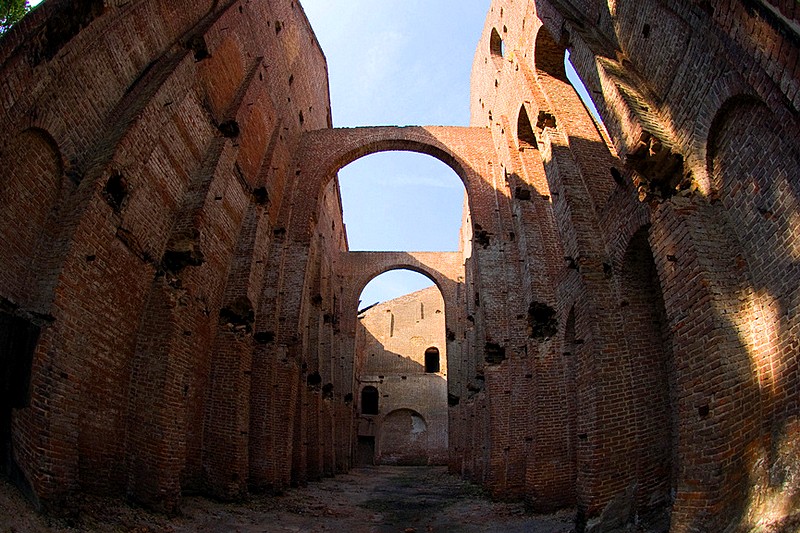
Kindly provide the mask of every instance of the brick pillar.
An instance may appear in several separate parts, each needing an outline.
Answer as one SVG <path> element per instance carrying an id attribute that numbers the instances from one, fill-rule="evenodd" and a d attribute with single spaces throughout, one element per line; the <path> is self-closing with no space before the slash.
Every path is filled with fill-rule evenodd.
<path id="1" fill-rule="evenodd" d="M 752 361 L 740 336 L 740 328 L 748 323 L 746 295 L 753 290 L 742 261 L 737 260 L 738 245 L 721 205 L 693 199 L 675 198 L 659 206 L 654 217 L 650 240 L 663 290 L 673 341 L 679 426 L 678 449 L 679 472 L 677 496 L 673 509 L 672 532 L 721 531 L 744 502 L 748 481 L 750 451 L 758 442 L 760 418 L 760 392 Z"/>

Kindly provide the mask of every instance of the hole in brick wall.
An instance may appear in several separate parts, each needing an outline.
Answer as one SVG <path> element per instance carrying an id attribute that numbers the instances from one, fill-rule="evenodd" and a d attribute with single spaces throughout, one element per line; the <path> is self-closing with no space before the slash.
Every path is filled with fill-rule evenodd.
<path id="1" fill-rule="evenodd" d="M 346 393 L 344 397 L 344 403 L 348 405 L 352 403 L 353 399 L 353 394 L 351 393 Z"/>
<path id="2" fill-rule="evenodd" d="M 613 269 L 611 264 L 607 263 L 603 263 L 603 271 L 606 278 L 608 278 L 612 277 L 613 273 Z"/>
<path id="3" fill-rule="evenodd" d="M 198 62 L 211 57 L 210 53 L 209 53 L 205 39 L 203 35 L 192 35 L 187 42 L 187 46 L 193 53 L 195 61 Z"/>
<path id="4" fill-rule="evenodd" d="M 319 294 L 316 294 L 311 297 L 311 300 L 312 304 L 319 306 L 323 301 L 323 297 Z"/>
<path id="5" fill-rule="evenodd" d="M 625 181 L 620 171 L 615 167 L 611 167 L 610 170 L 611 175 L 615 183 L 620 186 L 624 186 L 625 185 Z"/>
<path id="6" fill-rule="evenodd" d="M 87 255 L 85 258 L 87 262 L 91 262 L 95 261 L 96 257 L 96 255 L 92 254 L 91 255 Z"/>
<path id="7" fill-rule="evenodd" d="M 490 245 L 490 239 L 489 234 L 486 230 L 478 229 L 480 226 L 476 225 L 476 230 L 473 238 L 474 242 L 480 246 L 485 249 Z"/>
<path id="8" fill-rule="evenodd" d="M 126 179 L 118 171 L 114 171 L 107 181 L 103 193 L 107 202 L 115 212 L 119 212 L 122 208 L 128 193 L 129 186 Z"/>
<path id="9" fill-rule="evenodd" d="M 288 82 L 290 86 L 292 85 L 294 80 L 294 76 L 292 75 L 290 75 Z"/>
<path id="10" fill-rule="evenodd" d="M 520 186 L 516 186 L 514 194 L 515 198 L 522 201 L 530 201 L 532 196 L 531 195 L 531 191 L 527 188 Z"/>
<path id="11" fill-rule="evenodd" d="M 691 193 L 695 186 L 691 171 L 685 169 L 683 155 L 675 153 L 657 137 L 644 130 L 635 148 L 626 156 L 626 165 L 637 172 L 633 182 L 637 186 L 640 202 L 662 200 L 684 191 Z"/>
<path id="12" fill-rule="evenodd" d="M 702 0 L 697 4 L 700 9 L 710 16 L 713 16 L 715 9 L 712 4 L 709 0 Z"/>
<path id="13" fill-rule="evenodd" d="M 307 375 L 307 385 L 312 388 L 319 389 L 322 383 L 322 379 L 320 373 L 316 371 Z"/>
<path id="14" fill-rule="evenodd" d="M 448 393 L 448 405 L 452 407 L 459 405 L 460 401 L 460 397 L 452 394 Z"/>
<path id="15" fill-rule="evenodd" d="M 298 115 L 299 121 L 299 122 L 301 125 L 304 124 L 304 115 L 302 111 L 299 111 Z"/>
<path id="16" fill-rule="evenodd" d="M 265 344 L 273 342 L 275 338 L 274 332 L 268 331 L 264 332 L 259 332 L 254 335 L 254 339 L 257 343 L 261 344 Z"/>
<path id="17" fill-rule="evenodd" d="M 362 389 L 361 396 L 361 413 L 367 415 L 377 415 L 379 412 L 379 393 L 376 387 L 371 386 L 367 386 Z"/>
<path id="18" fill-rule="evenodd" d="M 226 138 L 236 138 L 240 133 L 240 129 L 238 123 L 234 120 L 228 120 L 223 122 L 218 125 L 218 129 L 222 135 Z"/>
<path id="19" fill-rule="evenodd" d="M 279 34 L 283 27 L 282 22 L 278 21 L 275 21 L 275 31 L 276 35 Z"/>
<path id="20" fill-rule="evenodd" d="M 253 190 L 252 193 L 255 203 L 259 205 L 266 205 L 269 201 L 269 197 L 267 189 L 264 187 L 260 187 Z"/>
<path id="21" fill-rule="evenodd" d="M 505 348 L 499 344 L 491 342 L 487 342 L 485 345 L 485 361 L 489 364 L 499 364 L 506 359 Z"/>
<path id="22" fill-rule="evenodd" d="M 708 405 L 704 405 L 699 407 L 698 408 L 698 415 L 702 418 L 704 418 L 708 416 L 710 412 L 710 409 Z"/>
<path id="23" fill-rule="evenodd" d="M 579 270 L 578 266 L 576 262 L 573 257 L 567 256 L 564 258 L 567 263 L 567 267 L 570 269 Z"/>
<path id="24" fill-rule="evenodd" d="M 476 307 L 480 307 L 480 297 L 479 293 L 476 292 L 474 298 L 474 303 Z"/>
<path id="25" fill-rule="evenodd" d="M 160 264 L 164 270 L 175 274 L 179 273 L 185 268 L 189 266 L 201 266 L 205 261 L 204 256 L 197 243 L 192 240 L 184 240 L 173 244 L 170 249 L 165 252 Z"/>
<path id="26" fill-rule="evenodd" d="M 649 24 L 644 24 L 642 30 L 642 35 L 644 38 L 648 38 L 650 36 L 651 28 Z"/>
<path id="27" fill-rule="evenodd" d="M 534 301 L 529 305 L 527 321 L 528 327 L 528 334 L 530 338 L 546 339 L 553 336 L 557 333 L 558 324 L 556 318 L 556 311 L 551 307 L 543 303 Z"/>
<path id="28" fill-rule="evenodd" d="M 455 332 L 449 329 L 447 329 L 446 332 L 446 337 L 449 342 L 455 341 L 456 337 L 456 336 Z"/>
<path id="29" fill-rule="evenodd" d="M 273 230 L 273 235 L 277 237 L 278 237 L 282 236 L 286 234 L 286 229 L 282 227 L 278 227 Z"/>
<path id="30" fill-rule="evenodd" d="M 235 332 L 240 332 L 251 333 L 255 318 L 255 314 L 250 300 L 245 296 L 241 296 L 220 310 L 219 319 L 219 325 Z"/>
<path id="31" fill-rule="evenodd" d="M 556 128 L 557 124 L 555 116 L 541 109 L 537 117 L 537 122 L 536 127 L 540 132 L 547 128 Z"/>
<path id="32" fill-rule="evenodd" d="M 322 388 L 322 395 L 324 399 L 332 399 L 333 397 L 334 385 L 331 383 L 326 383 Z"/>
<path id="33" fill-rule="evenodd" d="M 586 440 L 588 439 L 588 435 L 585 433 L 581 433 L 577 435 L 580 440 Z"/>

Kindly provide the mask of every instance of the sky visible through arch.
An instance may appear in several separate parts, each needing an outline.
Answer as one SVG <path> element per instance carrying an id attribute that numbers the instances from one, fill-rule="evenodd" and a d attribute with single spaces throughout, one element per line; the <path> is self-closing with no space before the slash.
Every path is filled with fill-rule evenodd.
<path id="1" fill-rule="evenodd" d="M 389 125 L 442 125 L 465 126 L 469 124 L 469 82 L 473 58 L 489 6 L 490 0 L 409 0 L 399 1 L 351 0 L 335 2 L 328 0 L 300 0 L 327 58 L 334 127 Z M 457 251 L 464 190 L 459 178 L 449 167 L 430 156 L 405 152 L 386 152 L 361 158 L 342 169 L 339 173 L 348 238 L 351 250 Z M 433 285 L 427 277 L 404 270 L 394 270 L 372 280 L 362 294 L 361 308 Z"/>
<path id="2" fill-rule="evenodd" d="M 327 58 L 334 127 L 385 125 L 469 125 L 470 77 L 472 62 L 491 0 L 408 0 L 391 2 L 370 0 L 300 0 Z M 351 250 L 457 251 L 463 188 L 453 170 L 431 157 L 403 152 L 390 152 L 366 157 L 352 163 L 339 172 L 344 214 Z M 362 293 L 362 306 L 389 299 L 432 285 L 427 277 L 400 269 L 375 278 Z M 567 62 L 567 74 L 585 102 L 591 102 L 571 66 Z M 430 223 L 431 217 L 439 217 L 439 223 Z"/>

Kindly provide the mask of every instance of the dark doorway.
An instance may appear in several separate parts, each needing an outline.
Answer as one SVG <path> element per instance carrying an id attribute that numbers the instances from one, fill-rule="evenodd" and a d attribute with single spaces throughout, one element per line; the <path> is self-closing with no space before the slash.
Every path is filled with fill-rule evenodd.
<path id="1" fill-rule="evenodd" d="M 28 406 L 30 401 L 30 383 L 33 355 L 39 335 L 39 327 L 22 318 L 0 311 L 0 470 L 18 484 L 16 478 L 19 473 L 13 458 L 12 449 L 12 413 L 14 409 L 20 409 Z"/>
<path id="2" fill-rule="evenodd" d="M 425 373 L 438 373 L 440 370 L 440 356 L 438 348 L 434 347 L 431 347 L 425 350 Z"/>
<path id="3" fill-rule="evenodd" d="M 379 394 L 377 388 L 370 386 L 362 388 L 361 399 L 361 413 L 365 415 L 377 415 L 379 412 Z"/>
<path id="4" fill-rule="evenodd" d="M 370 466 L 374 465 L 375 447 L 375 436 L 358 436 L 357 449 L 356 465 L 361 466 Z"/>

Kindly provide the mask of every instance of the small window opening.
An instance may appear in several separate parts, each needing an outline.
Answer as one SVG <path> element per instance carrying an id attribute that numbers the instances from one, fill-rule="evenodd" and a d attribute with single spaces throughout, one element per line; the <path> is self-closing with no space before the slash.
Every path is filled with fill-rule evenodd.
<path id="1" fill-rule="evenodd" d="M 425 316 L 424 309 L 424 303 L 420 302 L 420 319 L 423 320 L 424 320 Z"/>
<path id="2" fill-rule="evenodd" d="M 537 148 L 537 142 L 530 120 L 524 105 L 522 105 L 519 112 L 517 126 L 517 136 L 520 148 Z"/>
<path id="3" fill-rule="evenodd" d="M 392 337 L 394 336 L 395 322 L 394 314 L 390 312 L 390 315 L 389 336 Z"/>
<path id="4" fill-rule="evenodd" d="M 504 57 L 504 52 L 505 46 L 502 38 L 496 29 L 493 29 L 490 38 L 490 51 L 492 56 L 496 58 L 500 58 Z"/>
<path id="5" fill-rule="evenodd" d="M 425 373 L 436 373 L 440 372 L 440 361 L 439 352 L 438 348 L 434 347 L 429 347 L 425 352 Z"/>
<path id="6" fill-rule="evenodd" d="M 379 393 L 376 387 L 370 386 L 362 388 L 361 399 L 361 413 L 365 415 L 377 415 L 379 411 Z"/>

